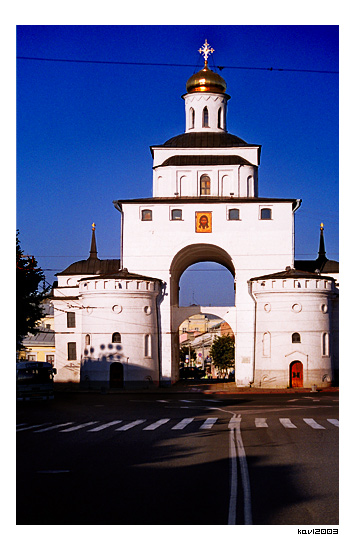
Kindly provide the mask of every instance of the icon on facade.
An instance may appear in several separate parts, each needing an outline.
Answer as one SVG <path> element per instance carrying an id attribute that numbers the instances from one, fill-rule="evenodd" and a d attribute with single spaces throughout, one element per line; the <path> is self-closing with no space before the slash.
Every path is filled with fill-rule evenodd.
<path id="1" fill-rule="evenodd" d="M 197 233 L 211 233 L 212 231 L 212 212 L 196 212 L 196 227 L 195 229 Z"/>

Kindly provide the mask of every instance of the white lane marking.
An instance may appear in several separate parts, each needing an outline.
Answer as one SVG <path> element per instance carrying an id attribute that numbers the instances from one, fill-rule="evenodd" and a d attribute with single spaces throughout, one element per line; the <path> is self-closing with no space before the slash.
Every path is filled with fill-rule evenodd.
<path id="1" fill-rule="evenodd" d="M 97 421 L 90 421 L 92 422 L 87 422 L 79 425 L 62 430 L 59 431 L 61 432 L 72 432 L 83 428 L 91 425 L 96 424 L 99 422 Z"/>
<path id="2" fill-rule="evenodd" d="M 236 438 L 237 448 L 241 471 L 241 476 L 243 489 L 244 503 L 244 525 L 252 525 L 251 502 L 251 496 L 250 485 L 246 455 L 241 435 L 240 422 L 241 424 L 241 414 L 238 417 L 239 422 L 235 431 Z"/>
<path id="3" fill-rule="evenodd" d="M 162 425 L 170 421 L 170 418 L 167 418 L 156 421 L 155 423 L 151 424 L 143 429 L 144 430 L 150 430 L 150 431 L 154 430 L 158 428 Z"/>
<path id="4" fill-rule="evenodd" d="M 181 399 L 178 401 L 180 402 L 193 403 L 194 401 L 193 400 Z"/>
<path id="5" fill-rule="evenodd" d="M 87 430 L 89 432 L 97 432 L 105 429 L 112 426 L 117 425 L 117 424 L 122 422 L 122 420 L 115 420 L 97 427 Z"/>
<path id="6" fill-rule="evenodd" d="M 286 428 L 296 428 L 298 427 L 294 425 L 289 418 L 279 418 L 280 423 Z"/>
<path id="7" fill-rule="evenodd" d="M 337 419 L 327 419 L 327 421 L 335 426 L 339 427 L 339 420 Z"/>
<path id="8" fill-rule="evenodd" d="M 266 427 L 267 429 L 268 425 L 266 421 L 266 418 L 255 418 L 255 426 L 258 428 L 262 428 Z"/>
<path id="9" fill-rule="evenodd" d="M 213 418 L 207 418 L 203 424 L 201 425 L 200 429 L 211 429 L 214 424 L 214 423 L 219 419 L 215 417 Z"/>
<path id="10" fill-rule="evenodd" d="M 160 399 L 156 400 L 156 402 L 164 403 L 168 403 L 170 401 L 166 400 L 158 400 Z"/>
<path id="11" fill-rule="evenodd" d="M 144 419 L 140 419 L 120 427 L 115 430 L 118 431 L 126 431 L 132 428 L 145 422 L 147 421 Z"/>
<path id="12" fill-rule="evenodd" d="M 310 418 L 303 418 L 304 422 L 314 429 L 325 429 L 324 427 L 317 423 L 314 419 Z"/>
<path id="13" fill-rule="evenodd" d="M 181 430 L 183 429 L 195 419 L 193 418 L 186 418 L 182 420 L 179 423 L 172 427 L 172 430 Z"/>
<path id="14" fill-rule="evenodd" d="M 18 428 L 24 426 L 26 426 L 27 423 L 19 423 L 21 424 L 17 424 L 16 427 Z"/>
<path id="15" fill-rule="evenodd" d="M 69 422 L 65 423 L 59 424 L 52 426 L 48 427 L 33 431 L 35 432 L 33 433 L 39 433 L 48 431 L 56 429 L 62 427 L 72 424 L 74 423 L 72 422 Z"/>
<path id="16" fill-rule="evenodd" d="M 35 425 L 31 425 L 26 427 L 20 428 L 16 430 L 18 432 L 28 430 L 35 428 L 37 428 L 51 424 L 48 422 L 44 423 Z"/>
<path id="17" fill-rule="evenodd" d="M 237 459 L 236 444 L 234 436 L 234 432 L 235 422 L 235 413 L 228 425 L 229 431 L 229 442 L 230 464 L 230 470 L 231 474 L 230 481 L 230 495 L 229 506 L 228 521 L 228 525 L 235 525 L 236 523 L 237 492 Z"/>

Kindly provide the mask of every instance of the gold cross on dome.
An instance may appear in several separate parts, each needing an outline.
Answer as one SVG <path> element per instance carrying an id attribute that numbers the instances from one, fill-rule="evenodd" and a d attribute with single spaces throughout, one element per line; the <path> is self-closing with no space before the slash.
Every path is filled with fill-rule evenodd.
<path id="1" fill-rule="evenodd" d="M 202 47 L 198 50 L 200 54 L 202 54 L 204 58 L 205 62 L 205 64 L 207 64 L 207 60 L 209 55 L 214 52 L 214 48 L 210 48 L 210 46 L 207 41 L 207 39 L 206 39 L 203 47 Z"/>
<path id="2" fill-rule="evenodd" d="M 96 227 L 94 222 L 93 224 L 92 222 L 92 230 L 95 231 L 95 227 Z"/>

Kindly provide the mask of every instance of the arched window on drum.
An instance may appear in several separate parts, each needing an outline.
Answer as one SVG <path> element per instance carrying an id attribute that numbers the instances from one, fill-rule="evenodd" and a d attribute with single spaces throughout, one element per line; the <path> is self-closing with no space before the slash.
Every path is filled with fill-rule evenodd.
<path id="1" fill-rule="evenodd" d="M 211 184 L 210 177 L 207 175 L 205 174 L 201 176 L 200 181 L 200 195 L 210 195 L 211 188 Z"/>
<path id="2" fill-rule="evenodd" d="M 205 128 L 209 127 L 209 117 L 208 108 L 205 106 L 203 110 L 202 119 L 202 127 Z"/>

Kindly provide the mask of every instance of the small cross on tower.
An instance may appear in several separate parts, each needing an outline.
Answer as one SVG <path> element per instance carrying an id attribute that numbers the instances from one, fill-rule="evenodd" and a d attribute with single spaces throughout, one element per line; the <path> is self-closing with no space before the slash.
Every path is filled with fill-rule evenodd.
<path id="1" fill-rule="evenodd" d="M 208 56 L 214 52 L 214 48 L 210 48 L 210 46 L 207 41 L 207 39 L 206 38 L 204 45 L 198 50 L 200 54 L 202 54 L 204 58 L 205 62 L 205 67 L 207 66 L 207 62 Z"/>

